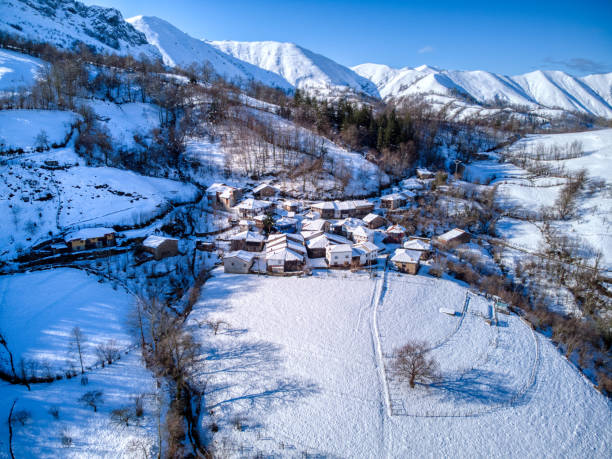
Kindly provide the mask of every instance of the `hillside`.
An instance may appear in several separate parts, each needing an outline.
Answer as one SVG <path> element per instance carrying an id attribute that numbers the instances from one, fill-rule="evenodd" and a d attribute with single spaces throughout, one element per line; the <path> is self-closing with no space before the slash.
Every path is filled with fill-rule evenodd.
<path id="1" fill-rule="evenodd" d="M 200 65 L 207 63 L 211 65 L 214 72 L 229 81 L 245 82 L 254 81 L 268 86 L 275 87 L 288 91 L 294 87 L 283 78 L 276 74 L 235 58 L 219 50 L 205 41 L 196 39 L 186 34 L 162 19 L 155 17 L 137 16 L 126 20 L 136 29 L 145 35 L 149 43 L 157 47 L 163 58 L 164 64 L 172 67 L 176 65 L 187 67 L 193 64 Z"/>

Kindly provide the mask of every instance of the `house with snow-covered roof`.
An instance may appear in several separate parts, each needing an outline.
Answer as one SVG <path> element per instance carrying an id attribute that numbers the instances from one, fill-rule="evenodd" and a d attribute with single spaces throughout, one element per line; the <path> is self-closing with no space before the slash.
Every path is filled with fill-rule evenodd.
<path id="1" fill-rule="evenodd" d="M 377 214 L 373 213 L 370 213 L 363 217 L 363 220 L 366 224 L 368 228 L 373 229 L 379 228 L 385 224 L 385 219 L 381 216 Z"/>
<path id="2" fill-rule="evenodd" d="M 326 250 L 329 245 L 340 244 L 350 244 L 349 240 L 341 236 L 333 234 L 327 233 L 321 233 L 315 237 L 311 238 L 306 241 L 306 245 L 309 258 L 322 258 L 326 256 Z"/>
<path id="3" fill-rule="evenodd" d="M 395 250 L 394 254 L 390 260 L 393 264 L 399 271 L 415 275 L 418 271 L 422 254 L 420 251 L 412 250 L 401 248 Z"/>
<path id="4" fill-rule="evenodd" d="M 319 231 L 328 232 L 330 229 L 330 222 L 326 220 L 319 218 L 320 219 L 312 220 L 306 219 L 302 221 L 301 226 L 301 231 Z"/>
<path id="5" fill-rule="evenodd" d="M 362 243 L 352 245 L 353 253 L 353 260 L 356 261 L 356 256 L 358 257 L 358 261 L 360 265 L 368 265 L 376 262 L 380 248 L 372 242 L 364 242 Z"/>
<path id="6" fill-rule="evenodd" d="M 84 228 L 67 234 L 64 239 L 65 243 L 72 251 L 76 251 L 111 246 L 116 245 L 115 232 L 112 228 L 102 227 L 96 227 L 92 228 Z"/>
<path id="7" fill-rule="evenodd" d="M 406 198 L 402 195 L 398 193 L 393 193 L 381 197 L 381 207 L 384 208 L 393 210 L 402 207 L 407 203 Z"/>
<path id="8" fill-rule="evenodd" d="M 431 243 L 429 239 L 423 238 L 411 237 L 408 241 L 404 242 L 403 247 L 406 249 L 419 251 L 423 253 L 423 258 L 427 257 L 431 250 Z"/>
<path id="9" fill-rule="evenodd" d="M 298 220 L 296 218 L 288 217 L 282 217 L 276 221 L 274 225 L 275 229 L 280 232 L 284 232 L 293 233 L 297 231 Z"/>
<path id="10" fill-rule="evenodd" d="M 385 235 L 384 242 L 392 244 L 401 244 L 403 239 L 406 234 L 406 229 L 400 225 L 396 224 L 389 227 L 385 230 Z"/>
<path id="11" fill-rule="evenodd" d="M 227 253 L 223 258 L 224 272 L 227 273 L 244 274 L 248 274 L 253 264 L 256 254 L 249 252 L 240 250 Z"/>
<path id="12" fill-rule="evenodd" d="M 273 208 L 273 204 L 267 201 L 263 201 L 251 198 L 248 198 L 238 204 L 234 208 L 238 213 L 241 218 L 252 218 L 256 216 L 264 214 Z"/>
<path id="13" fill-rule="evenodd" d="M 435 173 L 431 171 L 426 168 L 417 168 L 416 170 L 416 174 L 419 179 L 430 179 L 435 177 Z"/>
<path id="14" fill-rule="evenodd" d="M 353 230 L 351 234 L 352 239 L 355 243 L 372 242 L 374 239 L 374 232 L 364 226 L 359 226 Z"/>
<path id="15" fill-rule="evenodd" d="M 152 254 L 155 260 L 160 260 L 164 258 L 178 255 L 178 239 L 155 235 L 150 235 L 141 243 L 144 251 Z"/>
<path id="16" fill-rule="evenodd" d="M 318 212 L 323 219 L 339 219 L 353 217 L 360 217 L 366 215 L 374 209 L 374 204 L 366 200 L 344 201 L 325 201 L 316 203 L 311 206 L 311 210 Z"/>
<path id="17" fill-rule="evenodd" d="M 326 251 L 326 258 L 327 262 L 330 267 L 349 267 L 352 261 L 352 256 L 353 252 L 350 244 L 332 244 L 327 246 Z"/>
<path id="18" fill-rule="evenodd" d="M 266 183 L 262 183 L 253 189 L 253 195 L 258 199 L 262 199 L 268 197 L 275 196 L 279 191 L 279 189 L 273 186 Z"/>
<path id="19" fill-rule="evenodd" d="M 231 210 L 242 197 L 241 190 L 237 188 L 221 183 L 214 183 L 207 188 L 206 193 L 208 204 L 214 206 L 220 206 L 227 210 Z"/>
<path id="20" fill-rule="evenodd" d="M 299 212 L 301 207 L 300 203 L 298 201 L 292 200 L 286 200 L 282 202 L 282 207 L 285 211 L 290 212 Z"/>

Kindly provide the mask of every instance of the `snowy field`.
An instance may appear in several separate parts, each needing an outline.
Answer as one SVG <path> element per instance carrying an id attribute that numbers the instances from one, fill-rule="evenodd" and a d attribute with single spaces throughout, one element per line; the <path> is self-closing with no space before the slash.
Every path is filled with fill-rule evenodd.
<path id="1" fill-rule="evenodd" d="M 429 457 L 434 450 L 439 457 L 505 457 L 510 450 L 517 457 L 551 457 L 570 456 L 609 457 L 612 446 L 612 412 L 609 403 L 556 350 L 545 337 L 535 335 L 518 317 L 501 315 L 499 327 L 491 327 L 483 320 L 491 314 L 490 302 L 451 281 L 392 273 L 373 279 L 364 274 L 333 272 L 305 278 L 282 278 L 224 274 L 218 269 L 206 284 L 189 322 L 207 350 L 197 377 L 208 382 L 205 398 L 220 431 L 213 436 L 222 456 L 253 456 L 257 453 L 294 456 L 306 453 L 338 457 Z M 383 369 L 391 351 L 411 338 L 428 340 L 441 367 L 443 380 L 431 389 L 401 387 Z M 204 322 L 210 319 L 227 322 L 215 336 Z M 466 312 L 454 317 L 439 313 L 440 307 Z M 242 419 L 242 431 L 233 427 L 236 418 Z"/>
<path id="2" fill-rule="evenodd" d="M 0 258 L 12 257 L 19 251 L 48 239 L 62 231 L 83 226 L 100 226 L 129 225 L 147 221 L 166 210 L 170 203 L 180 203 L 195 200 L 198 194 L 197 188 L 190 184 L 164 179 L 142 176 L 133 172 L 105 167 L 84 167 L 83 160 L 70 148 L 30 155 L 24 160 L 10 160 L 6 166 L 0 166 L 0 212 L 6 217 L 0 220 Z M 66 169 L 49 170 L 42 167 L 47 160 L 57 161 L 59 166 L 67 166 Z"/>
<path id="3" fill-rule="evenodd" d="M 39 145 L 37 139 L 41 133 L 45 133 L 48 140 L 48 148 L 54 143 L 58 144 L 63 142 L 71 130 L 71 125 L 75 123 L 78 115 L 69 111 L 41 110 L 2 110 L 0 113 L 0 152 L 4 151 L 13 150 L 20 148 L 27 152 L 32 151 Z"/>
<path id="4" fill-rule="evenodd" d="M 156 415 L 157 405 L 155 399 L 156 388 L 154 377 L 143 367 L 138 351 L 132 351 L 111 366 L 88 373 L 88 385 L 82 386 L 78 377 L 49 384 L 34 384 L 29 392 L 25 387 L 5 384 L 0 385 L 0 414 L 4 420 L 0 426 L 0 457 L 9 458 L 7 417 L 13 401 L 17 400 L 15 412 L 26 410 L 31 416 L 24 426 L 15 422 L 13 445 L 16 457 L 29 458 L 125 458 L 150 457 L 154 455 L 156 439 Z M 144 394 L 144 416 L 137 425 L 119 426 L 111 422 L 110 413 L 115 409 L 134 406 L 133 397 Z M 92 409 L 79 402 L 79 398 L 88 391 L 102 391 L 103 402 L 95 413 Z M 71 439 L 71 446 L 65 446 L 62 440 L 63 436 Z M 59 409 L 57 420 L 50 412 L 54 407 Z"/>
<path id="5" fill-rule="evenodd" d="M 7 92 L 13 92 L 21 88 L 27 88 L 34 84 L 37 74 L 42 68 L 45 63 L 41 60 L 28 55 L 4 49 L 0 49 L 0 93 Z"/>
<path id="6" fill-rule="evenodd" d="M 23 425 L 15 424 L 14 449 L 19 457 L 142 457 L 142 450 L 150 451 L 155 441 L 154 419 L 155 405 L 155 380 L 142 365 L 138 349 L 123 353 L 131 344 L 126 322 L 134 299 L 120 287 L 115 290 L 111 284 L 98 282 L 96 278 L 78 270 L 65 268 L 4 276 L 0 276 L 0 327 L 17 363 L 22 359 L 37 359 L 40 376 L 45 374 L 44 362 L 48 362 L 51 372 L 79 368 L 78 357 L 71 348 L 69 335 L 74 326 L 80 326 L 84 337 L 83 353 L 85 367 L 96 362 L 95 345 L 114 339 L 122 351 L 120 360 L 105 368 L 99 368 L 87 372 L 88 384 L 82 385 L 79 377 L 47 383 L 31 385 L 31 392 L 23 386 L 15 386 L 4 383 L 0 385 L 0 415 L 6 421 L 13 400 L 17 400 L 15 411 L 27 410 L 32 417 Z M 120 427 L 111 423 L 110 414 L 113 409 L 134 405 L 133 397 L 145 393 L 144 403 L 145 415 L 138 426 Z M 96 413 L 78 401 L 85 392 L 101 389 L 103 402 Z M 9 457 L 7 422 L 0 425 L 0 457 Z M 71 437 L 72 446 L 62 445 L 62 437 Z M 57 420 L 49 411 L 56 406 L 60 410 Z M 2 349 L 2 364 L 6 368 L 8 354 Z"/>
<path id="7" fill-rule="evenodd" d="M 98 361 L 95 350 L 96 346 L 109 340 L 115 340 L 119 349 L 128 348 L 131 342 L 126 327 L 128 312 L 133 308 L 134 298 L 121 287 L 114 289 L 109 283 L 99 283 L 95 277 L 77 269 L 63 268 L 0 276 L 0 328 L 17 363 L 22 359 L 35 360 L 41 364 L 46 361 L 54 373 L 79 365 L 77 356 L 71 346 L 71 330 L 76 326 L 80 327 L 85 337 L 84 365 L 92 365 Z M 3 349 L 1 363 L 7 368 L 7 356 Z"/>

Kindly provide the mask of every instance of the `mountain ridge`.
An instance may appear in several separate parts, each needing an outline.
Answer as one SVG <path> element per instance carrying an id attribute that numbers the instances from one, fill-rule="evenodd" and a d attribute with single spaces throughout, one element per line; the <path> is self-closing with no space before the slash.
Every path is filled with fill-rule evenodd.
<path id="1" fill-rule="evenodd" d="M 394 68 L 382 64 L 366 63 L 351 67 L 355 72 L 369 79 L 376 85 L 383 100 L 389 101 L 398 100 L 406 96 L 436 94 L 452 96 L 458 92 L 471 98 L 481 104 L 498 103 L 536 108 L 559 108 L 566 111 L 575 111 L 612 119 L 612 73 L 588 75 L 580 78 L 559 70 L 537 70 L 520 75 L 511 76 L 480 70 L 442 70 L 429 66 Z"/>

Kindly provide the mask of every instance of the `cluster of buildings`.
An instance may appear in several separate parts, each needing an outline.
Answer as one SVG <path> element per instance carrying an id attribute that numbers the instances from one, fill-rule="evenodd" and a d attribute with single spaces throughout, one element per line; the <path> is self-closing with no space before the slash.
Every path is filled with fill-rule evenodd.
<path id="1" fill-rule="evenodd" d="M 242 195 L 241 191 L 225 184 L 214 184 L 207 191 L 210 204 L 229 211 L 239 219 L 239 232 L 229 237 L 229 249 L 223 256 L 224 271 L 235 273 L 263 272 L 274 273 L 289 273 L 302 272 L 308 268 L 350 268 L 375 264 L 381 252 L 393 250 L 389 259 L 399 271 L 414 274 L 418 271 L 421 262 L 429 257 L 432 251 L 432 243 L 429 239 L 409 237 L 405 228 L 400 225 L 390 223 L 385 217 L 387 212 L 405 207 L 415 197 L 415 193 L 408 190 L 392 193 L 381 197 L 379 206 L 368 200 L 338 200 L 309 203 L 288 199 L 279 199 L 279 190 L 270 184 L 261 184 L 252 190 L 252 195 L 241 201 L 234 200 Z M 469 241 L 469 233 L 456 229 L 437 237 L 436 242 L 445 245 Z"/>

